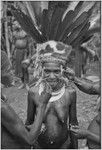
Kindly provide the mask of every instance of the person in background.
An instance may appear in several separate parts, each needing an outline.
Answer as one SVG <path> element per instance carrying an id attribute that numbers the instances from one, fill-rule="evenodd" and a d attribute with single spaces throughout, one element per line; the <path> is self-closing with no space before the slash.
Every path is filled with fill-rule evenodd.
<path id="1" fill-rule="evenodd" d="M 5 51 L 1 50 L 1 86 L 7 87 L 14 86 L 14 79 L 13 72 L 12 72 L 10 60 L 9 60 L 7 55 Z"/>
<path id="2" fill-rule="evenodd" d="M 82 129 L 82 128 L 78 126 L 74 127 L 76 126 L 71 126 L 70 131 L 79 139 L 87 139 L 87 145 L 89 149 L 100 149 L 101 147 L 101 98 L 100 100 L 101 89 L 100 82 L 93 82 L 86 79 L 83 79 L 76 77 L 74 71 L 69 68 L 64 73 L 68 79 L 72 80 L 79 89 L 80 90 L 85 93 L 87 94 L 98 95 L 99 95 L 98 102 L 98 113 L 91 122 L 88 127 L 88 129 Z"/>
<path id="3" fill-rule="evenodd" d="M 40 97 L 38 99 L 34 100 L 34 104 L 35 103 L 37 108 L 36 113 L 36 117 L 34 118 L 34 122 L 29 126 L 25 126 L 23 122 L 15 112 L 11 106 L 10 106 L 6 100 L 2 92 L 1 101 L 1 148 L 4 149 L 30 149 L 32 145 L 34 145 L 40 132 L 41 127 L 47 104 L 51 96 L 51 91 L 47 85 L 46 86 L 47 89 L 45 89 L 43 90 Z M 37 96 L 37 93 L 33 92 L 31 93 Z"/>
<path id="4" fill-rule="evenodd" d="M 16 64 L 15 69 L 15 73 L 17 77 L 21 78 L 22 84 L 18 89 L 20 89 L 24 88 L 28 89 L 29 75 L 27 68 L 22 67 L 22 61 L 26 59 L 28 56 L 29 58 L 29 38 L 25 31 L 23 30 L 22 29 L 18 22 L 16 21 L 14 21 L 13 24 L 13 43 L 14 47 L 13 45 L 14 48 L 13 53 L 15 53 L 15 62 Z"/>

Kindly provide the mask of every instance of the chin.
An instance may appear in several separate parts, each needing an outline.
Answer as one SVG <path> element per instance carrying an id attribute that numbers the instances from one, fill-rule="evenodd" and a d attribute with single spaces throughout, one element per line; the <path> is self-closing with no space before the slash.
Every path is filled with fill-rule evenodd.
<path id="1" fill-rule="evenodd" d="M 47 82 L 49 83 L 51 87 L 56 87 L 57 86 L 57 82 Z"/>

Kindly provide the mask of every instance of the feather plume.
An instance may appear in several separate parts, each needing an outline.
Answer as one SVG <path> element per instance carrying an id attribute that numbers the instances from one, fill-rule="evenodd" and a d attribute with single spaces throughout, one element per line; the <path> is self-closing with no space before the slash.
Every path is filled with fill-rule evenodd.
<path id="1" fill-rule="evenodd" d="M 42 43 L 47 41 L 50 40 L 60 41 L 64 42 L 68 44 L 76 45 L 77 44 L 82 43 L 82 41 L 86 41 L 91 38 L 95 31 L 96 32 L 100 32 L 100 30 L 99 28 L 95 26 L 96 22 L 100 20 L 99 19 L 100 17 L 96 15 L 93 19 L 91 16 L 92 14 L 96 4 L 96 2 L 92 1 L 91 2 L 87 1 L 77 1 L 71 2 L 71 1 L 67 3 L 66 7 L 62 7 L 60 4 L 59 6 L 59 2 L 54 3 L 55 6 L 51 8 L 49 6 L 51 2 L 37 2 L 32 1 L 34 2 L 25 2 L 27 9 L 29 13 L 29 16 L 17 10 L 13 10 L 13 13 L 16 18 L 24 30 L 34 38 L 38 43 Z M 39 27 L 39 22 L 41 26 L 41 28 L 39 28 Z"/>
<path id="2" fill-rule="evenodd" d="M 42 35 L 39 31 L 34 25 L 30 17 L 29 17 L 20 10 L 17 9 L 12 6 L 12 11 L 11 9 L 12 13 L 22 27 L 23 29 L 24 30 L 29 34 L 33 37 L 31 38 L 34 38 L 39 44 L 39 42 L 43 42 L 45 39 L 44 35 L 43 37 Z"/>
<path id="3" fill-rule="evenodd" d="M 56 8 L 52 15 L 50 26 L 49 40 L 50 40 L 55 38 L 58 27 L 59 24 L 63 14 L 64 10 L 63 8 L 58 8 L 60 7 Z"/>
<path id="4" fill-rule="evenodd" d="M 48 11 L 49 10 L 45 9 L 43 11 L 42 19 L 42 23 L 41 30 L 42 34 L 46 36 L 46 40 L 50 39 L 48 38 L 49 34 L 48 36 L 49 32 L 49 16 Z"/>

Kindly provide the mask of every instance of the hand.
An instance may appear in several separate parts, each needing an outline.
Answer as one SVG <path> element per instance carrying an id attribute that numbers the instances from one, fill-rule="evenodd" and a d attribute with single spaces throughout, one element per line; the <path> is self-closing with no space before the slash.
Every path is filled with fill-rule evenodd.
<path id="1" fill-rule="evenodd" d="M 67 68 L 67 69 L 63 71 L 63 74 L 70 80 L 74 80 L 75 74 L 74 70 L 70 69 L 72 68 Z"/>
<path id="2" fill-rule="evenodd" d="M 70 131 L 79 139 L 83 139 L 87 137 L 88 131 L 89 130 L 83 129 L 82 129 L 78 126 L 71 126 Z"/>
<path id="3" fill-rule="evenodd" d="M 5 96 L 2 92 L 1 94 L 1 99 L 6 102 L 7 100 L 6 94 Z"/>
<path id="4" fill-rule="evenodd" d="M 32 126 L 33 125 L 25 125 L 25 127 L 29 132 L 31 130 Z"/>
<path id="5" fill-rule="evenodd" d="M 27 59 L 22 61 L 22 66 L 23 68 L 27 68 L 28 67 L 30 63 L 30 59 Z"/>
<path id="6" fill-rule="evenodd" d="M 39 94 L 41 94 L 39 100 L 40 104 L 47 104 L 50 98 L 51 98 L 52 90 L 49 84 L 43 81 L 42 85 L 43 87 L 42 88 L 42 92 Z"/>
<path id="7" fill-rule="evenodd" d="M 40 94 L 39 93 L 39 86 L 37 86 L 33 88 L 31 88 L 30 92 L 31 90 L 30 94 L 31 100 L 32 98 L 37 107 L 39 106 L 46 105 L 47 105 L 48 102 L 51 97 L 51 93 L 52 93 L 51 87 L 45 82 L 43 82 L 42 85 L 42 90 Z"/>

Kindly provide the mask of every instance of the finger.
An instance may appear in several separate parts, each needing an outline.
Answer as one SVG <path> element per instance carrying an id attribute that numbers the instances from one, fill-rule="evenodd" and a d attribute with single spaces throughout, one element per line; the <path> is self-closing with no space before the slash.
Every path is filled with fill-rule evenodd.
<path id="1" fill-rule="evenodd" d="M 78 133 L 78 130 L 69 130 L 74 133 Z"/>
<path id="2" fill-rule="evenodd" d="M 75 125 L 76 126 L 71 126 L 71 129 L 79 129 L 79 126 Z"/>

